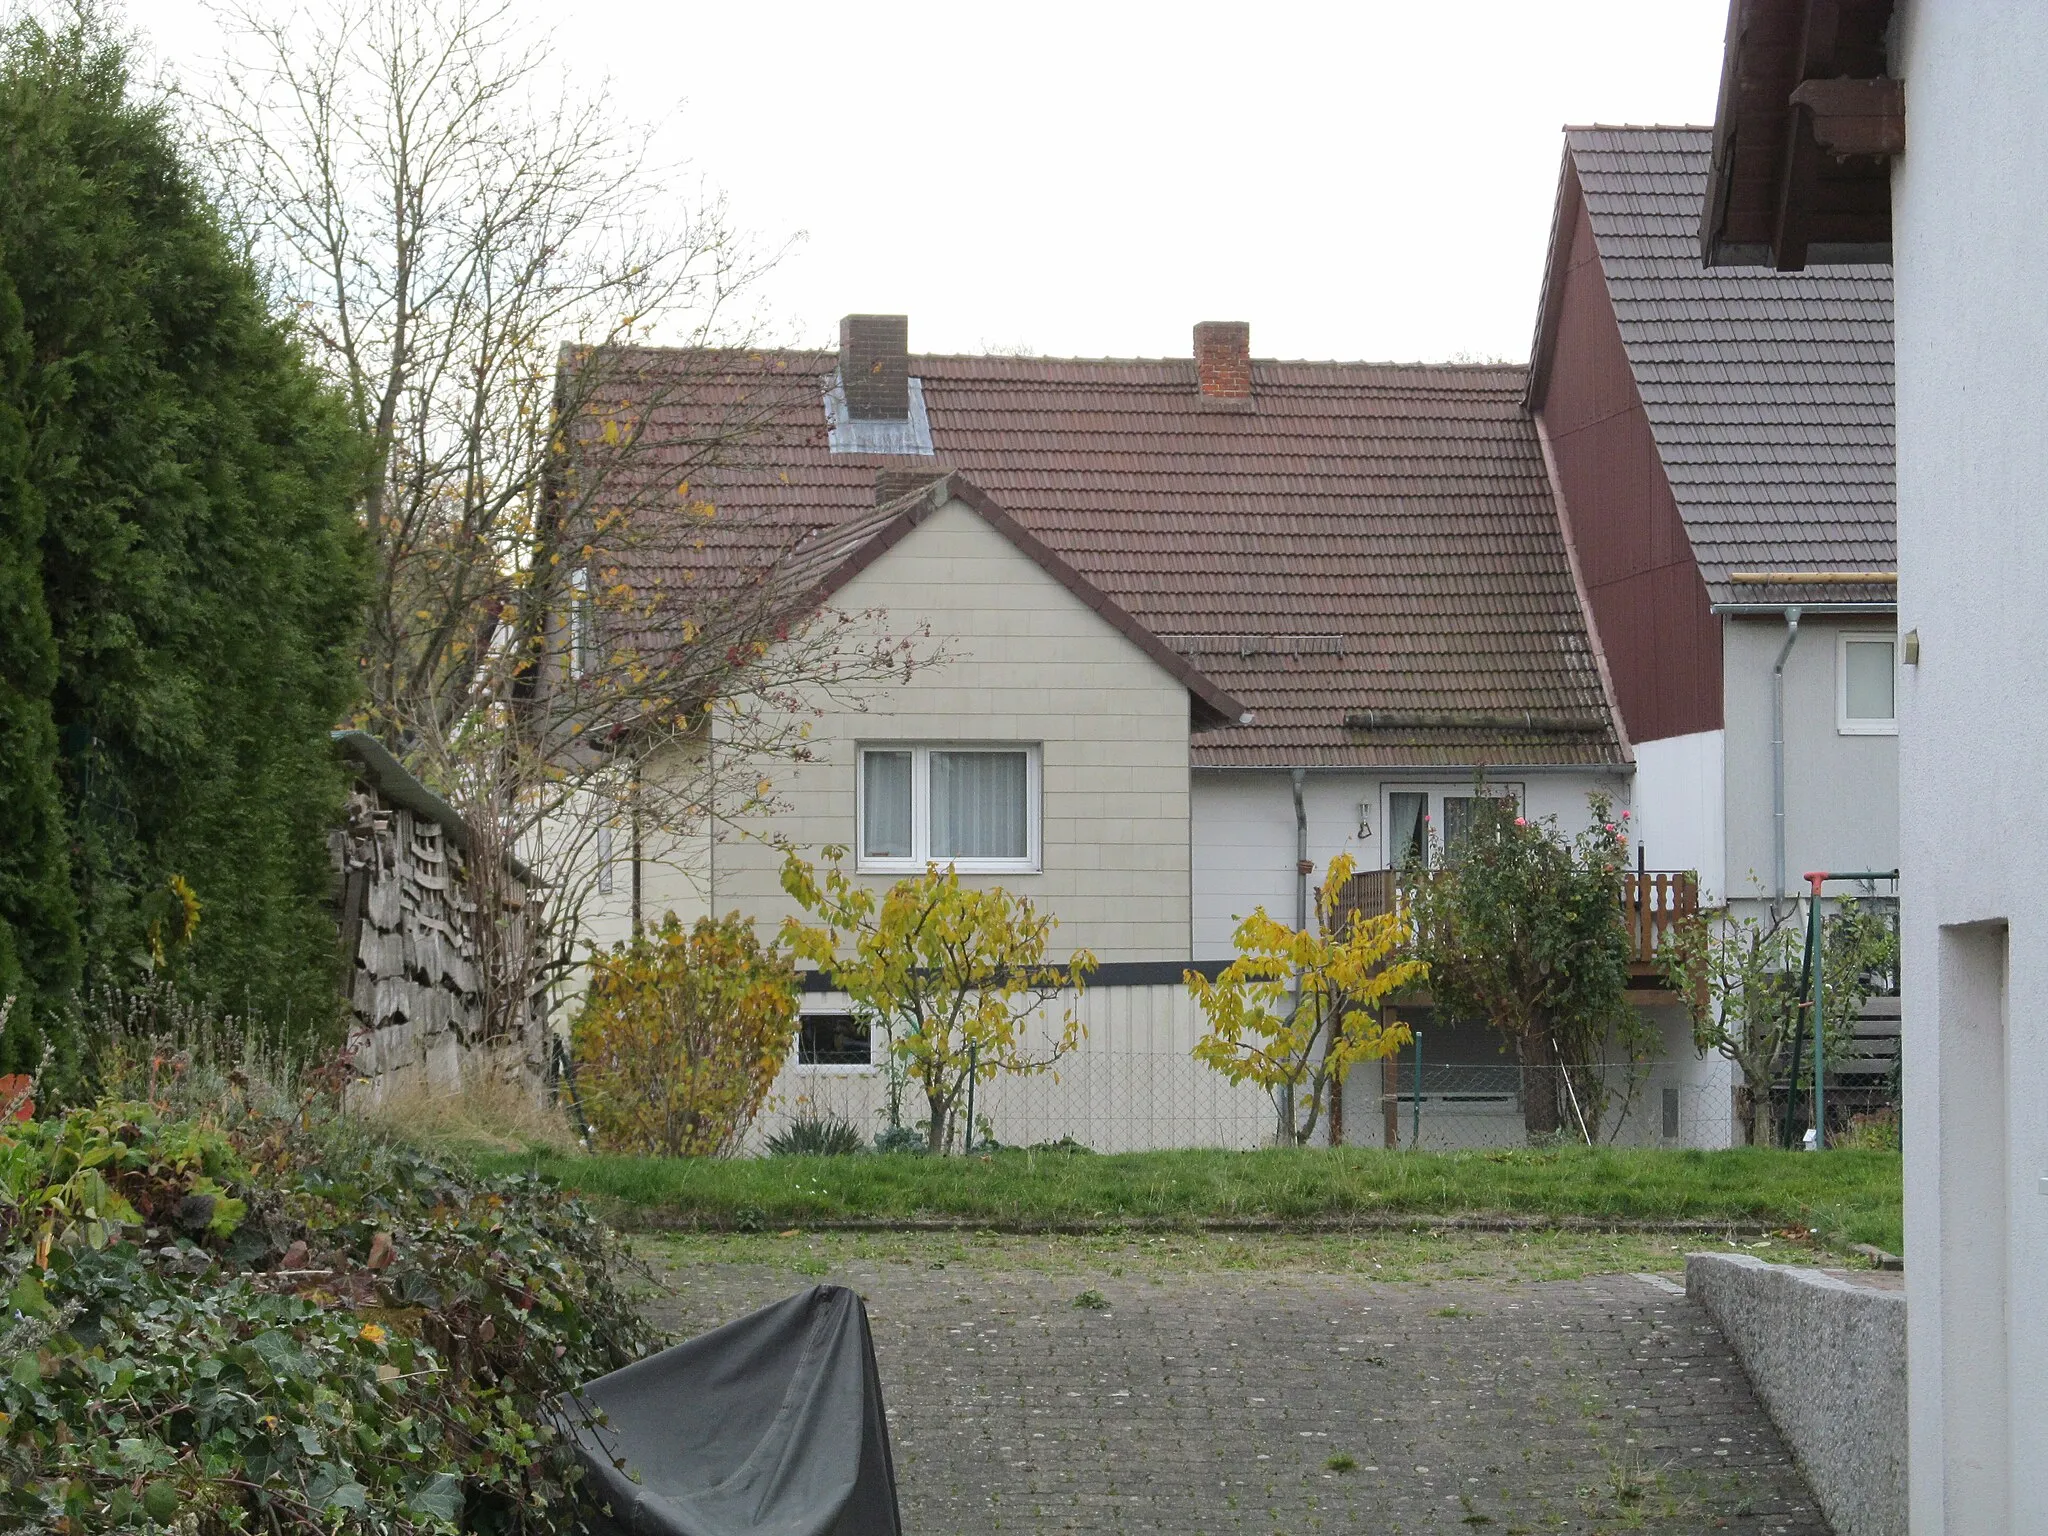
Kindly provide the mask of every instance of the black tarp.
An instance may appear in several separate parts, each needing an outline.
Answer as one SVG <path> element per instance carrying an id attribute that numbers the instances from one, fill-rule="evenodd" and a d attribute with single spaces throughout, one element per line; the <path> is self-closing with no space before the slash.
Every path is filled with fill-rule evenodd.
<path id="1" fill-rule="evenodd" d="M 866 1310 L 858 1294 L 838 1286 L 819 1286 L 594 1381 L 579 1394 L 583 1411 L 572 1414 L 573 1430 L 598 1503 L 609 1507 L 613 1529 L 639 1536 L 900 1536 L 901 1530 L 884 1408 Z"/>

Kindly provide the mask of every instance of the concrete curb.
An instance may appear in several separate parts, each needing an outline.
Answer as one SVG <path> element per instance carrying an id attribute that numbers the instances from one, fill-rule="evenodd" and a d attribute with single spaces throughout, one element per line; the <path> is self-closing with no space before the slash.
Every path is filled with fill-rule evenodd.
<path id="1" fill-rule="evenodd" d="M 1717 1323 L 1794 1456 L 1837 1536 L 1906 1536 L 1906 1307 L 1903 1293 L 1856 1285 L 1816 1270 L 1769 1264 L 1749 1255 L 1693 1254 L 1686 1261 L 1686 1289 Z"/>

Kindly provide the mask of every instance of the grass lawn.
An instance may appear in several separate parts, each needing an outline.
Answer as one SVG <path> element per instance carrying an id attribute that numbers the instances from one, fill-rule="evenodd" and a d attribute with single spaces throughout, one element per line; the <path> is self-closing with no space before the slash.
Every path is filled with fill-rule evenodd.
<path id="1" fill-rule="evenodd" d="M 1807 1155 L 1767 1149 L 1715 1151 L 1588 1149 L 1430 1153 L 1348 1148 L 1241 1152 L 1195 1150 L 1111 1155 L 1017 1150 L 964 1158 L 868 1154 L 836 1158 L 656 1159 L 543 1152 L 476 1154 L 492 1172 L 533 1167 L 609 1204 L 624 1225 L 738 1231 L 941 1220 L 1014 1230 L 1083 1229 L 1115 1224 L 1191 1228 L 1220 1223 L 1317 1224 L 1405 1217 L 1514 1216 L 1608 1223 L 1733 1222 L 1810 1232 L 1830 1248 L 1868 1242 L 1897 1253 L 1902 1245 L 1901 1164 L 1897 1153 L 1849 1150 Z"/>

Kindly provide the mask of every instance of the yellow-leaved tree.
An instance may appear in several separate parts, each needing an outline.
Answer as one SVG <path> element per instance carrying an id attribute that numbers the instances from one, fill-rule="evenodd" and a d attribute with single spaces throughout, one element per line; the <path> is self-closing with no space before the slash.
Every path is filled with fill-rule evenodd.
<path id="1" fill-rule="evenodd" d="M 782 886 L 818 923 L 786 919 L 782 938 L 794 953 L 833 975 L 836 986 L 883 1024 L 894 1059 L 924 1093 L 928 1107 L 927 1146 L 934 1154 L 949 1150 L 969 1081 L 990 1082 L 999 1072 L 1045 1073 L 1078 1044 L 1085 1033 L 1071 1002 L 1055 1016 L 1053 1005 L 1062 992 L 1078 995 L 1095 963 L 1091 953 L 1076 949 L 1064 965 L 1047 962 L 1047 950 L 1057 919 L 1039 913 L 1028 899 L 1000 889 L 963 888 L 953 868 L 932 866 L 879 892 L 848 877 L 841 866 L 846 850 L 828 846 L 824 875 L 792 851 L 785 857 Z M 1044 1013 L 1047 1030 L 1031 1039 L 1030 1020 Z"/>
<path id="2" fill-rule="evenodd" d="M 1340 897 L 1355 865 L 1347 854 L 1332 860 L 1316 898 L 1315 927 L 1299 931 L 1258 909 L 1240 922 L 1233 939 L 1238 956 L 1212 980 L 1193 970 L 1185 973 L 1185 983 L 1207 1019 L 1210 1031 L 1194 1047 L 1194 1056 L 1236 1082 L 1255 1081 L 1274 1097 L 1281 1140 L 1306 1145 L 1318 1126 L 1329 1094 L 1353 1064 L 1391 1055 L 1412 1037 L 1406 1025 L 1382 1023 L 1380 1002 L 1425 977 L 1426 965 L 1404 955 L 1410 933 L 1400 912 L 1367 918 L 1354 911 L 1339 914 Z"/>
<path id="3" fill-rule="evenodd" d="M 589 990 L 571 1034 L 580 1103 L 597 1143 L 608 1150 L 675 1156 L 714 1155 L 734 1151 L 761 1106 L 791 1047 L 797 1026 L 797 981 L 791 957 L 759 942 L 751 922 L 738 914 L 700 919 L 687 931 L 672 911 L 658 928 L 592 956 Z"/>

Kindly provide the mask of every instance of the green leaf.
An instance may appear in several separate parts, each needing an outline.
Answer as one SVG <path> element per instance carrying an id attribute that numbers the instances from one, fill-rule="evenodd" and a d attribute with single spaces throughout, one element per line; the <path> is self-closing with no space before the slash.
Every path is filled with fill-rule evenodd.
<path id="1" fill-rule="evenodd" d="M 46 1320 L 52 1319 L 56 1314 L 46 1298 L 42 1285 L 35 1276 L 24 1274 L 9 1293 L 8 1301 L 10 1306 L 24 1317 Z"/>
<path id="2" fill-rule="evenodd" d="M 453 1473 L 443 1472 L 435 1475 L 409 1500 L 409 1507 L 420 1514 L 452 1523 L 459 1519 L 463 1507 L 462 1480 Z"/>

